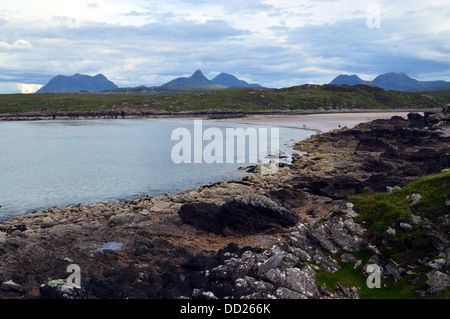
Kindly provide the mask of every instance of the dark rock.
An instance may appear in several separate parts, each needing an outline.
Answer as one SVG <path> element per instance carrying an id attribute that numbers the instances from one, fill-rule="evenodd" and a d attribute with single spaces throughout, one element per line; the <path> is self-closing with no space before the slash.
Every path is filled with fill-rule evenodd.
<path id="1" fill-rule="evenodd" d="M 234 290 L 235 292 L 234 285 L 230 282 L 213 282 L 211 285 L 211 291 L 216 297 L 221 298 L 229 297 L 234 295 Z"/>
<path id="2" fill-rule="evenodd" d="M 408 120 L 414 121 L 418 121 L 423 120 L 423 117 L 418 113 L 408 113 L 407 118 L 408 116 Z"/>
<path id="3" fill-rule="evenodd" d="M 369 137 L 370 138 L 360 138 L 359 142 L 356 147 L 356 150 L 361 151 L 368 151 L 375 152 L 382 151 L 386 150 L 389 146 L 389 144 L 385 141 L 381 139 L 377 138 L 373 138 Z"/>
<path id="4" fill-rule="evenodd" d="M 211 232 L 224 235 L 237 235 L 239 236 L 252 234 L 264 231 L 270 229 L 278 229 L 295 225 L 299 217 L 284 207 L 265 196 L 249 196 L 235 199 L 227 202 L 221 206 L 202 202 L 185 204 L 180 208 L 179 214 L 183 221 L 194 225 Z"/>
<path id="5" fill-rule="evenodd" d="M 216 260 L 210 257 L 199 254 L 194 257 L 181 265 L 182 268 L 199 271 L 208 270 L 209 270 L 218 266 L 219 264 Z"/>
<path id="6" fill-rule="evenodd" d="M 299 189 L 289 188 L 283 188 L 283 189 L 276 191 L 271 191 L 268 195 L 282 203 L 287 205 L 289 208 L 302 206 L 307 204 L 308 202 L 308 198 L 307 194 L 303 191 Z"/>

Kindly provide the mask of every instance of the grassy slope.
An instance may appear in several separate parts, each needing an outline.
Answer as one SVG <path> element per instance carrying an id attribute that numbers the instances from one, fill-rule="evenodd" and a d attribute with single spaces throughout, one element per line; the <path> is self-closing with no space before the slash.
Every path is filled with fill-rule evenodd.
<path id="1" fill-rule="evenodd" d="M 450 231 L 449 227 L 442 223 L 442 217 L 449 212 L 444 202 L 450 199 L 450 171 L 433 175 L 420 178 L 400 190 L 390 193 L 378 193 L 370 192 L 355 196 L 350 199 L 355 205 L 354 209 L 359 213 L 357 219 L 373 236 L 373 240 L 385 258 L 391 258 L 402 265 L 409 265 L 426 256 L 431 257 L 439 254 L 431 244 L 437 240 L 432 234 L 437 228 L 444 233 Z M 372 253 L 365 251 L 354 254 L 357 258 L 364 261 L 355 271 L 352 264 L 342 263 L 340 270 L 331 275 L 321 271 L 317 274 L 318 283 L 326 284 L 328 288 L 335 287 L 338 281 L 347 286 L 354 286 L 359 288 L 360 298 L 389 298 L 400 299 L 419 298 L 415 291 L 423 289 L 426 278 L 425 273 L 421 273 L 420 267 L 415 270 L 420 281 L 414 285 L 407 281 L 412 277 L 405 276 L 397 282 L 387 277 L 382 277 L 382 289 L 369 289 L 366 284 L 367 277 L 362 271 L 362 266 L 366 264 Z M 411 202 L 406 196 L 417 193 L 423 197 L 419 202 L 411 206 Z M 409 231 L 400 228 L 400 222 L 406 222 L 414 227 Z M 418 224 L 412 222 L 413 214 L 422 218 L 422 222 Z M 393 236 L 386 233 L 388 227 L 395 229 L 397 235 Z M 449 298 L 450 292 L 448 288 L 442 295 L 437 297 Z M 423 271 L 430 271 L 429 267 Z"/>
<path id="2" fill-rule="evenodd" d="M 45 94 L 6 94 L 0 95 L 0 114 L 10 113 L 11 114 L 29 112 L 50 112 L 54 111 L 67 112 L 82 111 L 121 110 L 126 109 L 152 111 L 168 111 L 172 112 L 210 110 L 225 111 L 260 111 L 283 110 L 320 110 L 361 109 L 372 109 L 427 108 L 440 107 L 444 104 L 450 102 L 450 97 L 440 96 L 426 96 L 422 94 L 407 92 L 387 91 L 367 86 L 357 86 L 353 87 L 326 85 L 305 85 L 275 90 L 250 89 L 230 90 L 220 90 L 162 95 L 126 94 L 87 94 L 67 93 Z"/>

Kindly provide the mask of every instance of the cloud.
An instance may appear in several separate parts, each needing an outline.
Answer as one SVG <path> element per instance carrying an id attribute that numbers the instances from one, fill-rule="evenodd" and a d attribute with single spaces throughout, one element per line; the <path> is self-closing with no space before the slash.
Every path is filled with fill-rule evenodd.
<path id="1" fill-rule="evenodd" d="M 288 0 L 231 0 L 227 1 L 195 0 L 150 1 L 133 0 L 125 2 L 117 0 L 41 1 L 21 0 L 7 3 L 0 10 L 0 81 L 14 83 L 45 84 L 54 76 L 60 74 L 71 75 L 77 73 L 92 75 L 102 73 L 119 86 L 160 85 L 175 77 L 192 74 L 196 69 L 201 69 L 205 74 L 230 73 L 249 81 L 271 87 L 299 85 L 307 82 L 326 83 L 340 73 L 374 75 L 394 71 L 446 80 L 450 80 L 450 30 L 446 0 L 437 0 L 430 4 L 417 0 L 412 0 L 406 6 L 387 0 L 338 1 Z M 381 28 L 367 28 L 368 7 L 374 3 L 380 6 Z"/>
<path id="2" fill-rule="evenodd" d="M 13 50 L 26 50 L 33 49 L 33 47 L 31 43 L 25 40 L 20 39 L 11 44 L 10 44 L 7 42 L 0 42 L 0 50 L 8 51 Z"/>
<path id="3" fill-rule="evenodd" d="M 17 83 L 17 87 L 20 92 L 20 93 L 24 93 L 26 94 L 30 93 L 34 93 L 38 90 L 43 87 L 43 85 L 37 84 L 31 84 Z"/>

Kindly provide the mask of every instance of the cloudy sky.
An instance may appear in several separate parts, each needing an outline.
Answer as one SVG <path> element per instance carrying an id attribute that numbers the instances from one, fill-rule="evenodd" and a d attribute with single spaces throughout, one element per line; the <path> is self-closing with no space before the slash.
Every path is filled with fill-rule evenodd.
<path id="1" fill-rule="evenodd" d="M 33 92 L 57 75 L 72 75 L 76 73 L 94 75 L 101 73 L 120 87 L 161 85 L 176 77 L 188 76 L 200 68 L 209 79 L 221 72 L 231 73 L 241 79 L 269 87 L 284 87 L 309 83 L 326 84 L 339 74 L 357 74 L 365 80 L 371 80 L 377 75 L 388 72 L 404 72 L 420 80 L 450 80 L 450 5 L 448 0 L 419 1 L 351 0 L 160 0 L 38 0 L 0 0 L 0 93 Z"/>

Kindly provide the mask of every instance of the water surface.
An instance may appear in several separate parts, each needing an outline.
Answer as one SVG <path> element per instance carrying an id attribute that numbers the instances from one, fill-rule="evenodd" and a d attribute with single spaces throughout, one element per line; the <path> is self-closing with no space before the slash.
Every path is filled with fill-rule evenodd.
<path id="1" fill-rule="evenodd" d="M 147 195 L 161 196 L 165 193 L 174 194 L 189 188 L 196 188 L 203 184 L 242 177 L 244 173 L 237 167 L 253 163 L 208 164 L 204 163 L 174 164 L 171 158 L 171 149 L 178 141 L 171 141 L 171 132 L 178 127 L 193 129 L 193 121 L 184 119 L 125 119 L 111 120 L 31 121 L 0 122 L 0 219 L 5 219 L 54 206 L 61 207 L 73 204 L 84 203 L 91 204 L 104 200 L 115 201 Z M 289 152 L 291 143 L 307 138 L 315 132 L 301 130 L 280 128 L 280 149 Z M 223 131 L 227 127 L 248 127 L 248 125 L 226 123 L 215 121 L 203 121 L 203 128 L 218 127 Z"/>

